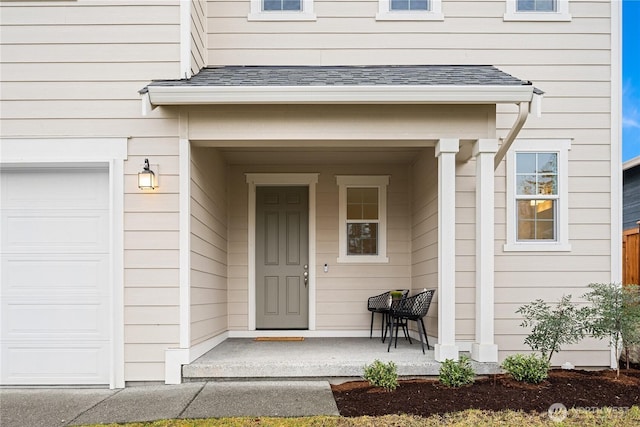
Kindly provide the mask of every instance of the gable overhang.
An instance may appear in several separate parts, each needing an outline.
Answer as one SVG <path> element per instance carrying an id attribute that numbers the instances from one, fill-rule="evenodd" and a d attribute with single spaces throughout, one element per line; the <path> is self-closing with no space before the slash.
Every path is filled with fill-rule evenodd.
<path id="1" fill-rule="evenodd" d="M 323 86 L 176 86 L 165 85 L 161 86 L 149 86 L 146 92 L 142 93 L 143 100 L 148 107 L 165 106 L 259 104 L 438 104 L 495 104 L 531 102 L 535 96 L 533 85 L 411 85 L 395 86 L 391 85 Z"/>

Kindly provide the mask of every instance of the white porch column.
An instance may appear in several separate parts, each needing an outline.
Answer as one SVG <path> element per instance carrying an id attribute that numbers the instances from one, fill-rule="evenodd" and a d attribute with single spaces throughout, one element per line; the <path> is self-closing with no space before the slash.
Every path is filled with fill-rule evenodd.
<path id="1" fill-rule="evenodd" d="M 455 343 L 455 274 L 456 270 L 455 263 L 456 256 L 455 251 L 455 194 L 456 164 L 455 157 L 459 149 L 459 139 L 440 139 L 435 148 L 435 155 L 438 159 L 438 342 L 435 346 L 435 360 L 442 361 L 446 359 L 458 359 L 458 348 Z"/>
<path id="2" fill-rule="evenodd" d="M 471 359 L 481 362 L 498 362 L 498 349 L 494 341 L 494 196 L 494 158 L 498 148 L 498 141 L 494 139 L 480 139 L 474 144 L 473 154 L 476 158 L 476 249 L 475 253 L 476 261 L 475 335 L 475 341 L 472 345 Z"/>

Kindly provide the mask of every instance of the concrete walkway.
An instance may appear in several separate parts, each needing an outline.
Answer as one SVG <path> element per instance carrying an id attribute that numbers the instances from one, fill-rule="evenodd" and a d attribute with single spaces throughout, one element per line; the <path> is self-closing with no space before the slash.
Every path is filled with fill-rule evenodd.
<path id="1" fill-rule="evenodd" d="M 178 385 L 133 386 L 121 390 L 56 388 L 52 389 L 22 389 L 14 388 L 0 389 L 0 427 L 45 427 L 111 423 L 138 422 L 180 418 L 210 418 L 240 416 L 266 416 L 289 417 L 321 415 L 339 415 L 328 381 L 237 381 L 233 382 L 195 382 Z"/>

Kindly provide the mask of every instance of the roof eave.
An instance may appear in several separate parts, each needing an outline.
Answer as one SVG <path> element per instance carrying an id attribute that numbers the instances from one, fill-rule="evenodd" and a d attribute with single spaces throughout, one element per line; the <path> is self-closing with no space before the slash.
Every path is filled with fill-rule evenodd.
<path id="1" fill-rule="evenodd" d="M 354 86 L 172 86 L 149 85 L 148 90 L 149 100 L 152 106 L 171 105 L 251 104 L 334 104 L 338 103 L 347 104 L 370 103 L 385 104 L 486 104 L 532 102 L 534 85 L 452 85 Z"/>

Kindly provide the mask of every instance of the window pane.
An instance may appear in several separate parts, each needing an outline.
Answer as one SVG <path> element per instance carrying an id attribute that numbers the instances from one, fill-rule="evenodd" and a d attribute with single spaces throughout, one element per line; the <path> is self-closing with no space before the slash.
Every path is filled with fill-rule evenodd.
<path id="1" fill-rule="evenodd" d="M 521 174 L 532 174 L 536 172 L 536 153 L 516 153 L 516 173 Z"/>
<path id="2" fill-rule="evenodd" d="M 516 175 L 517 187 L 517 191 L 516 189 L 518 195 L 535 195 L 537 186 L 536 179 L 536 175 Z"/>
<path id="3" fill-rule="evenodd" d="M 518 228 L 517 236 L 518 240 L 555 240 L 556 200 L 532 200 L 520 200 L 517 202 Z"/>
<path id="4" fill-rule="evenodd" d="M 540 175 L 538 185 L 538 190 L 537 194 L 544 195 L 557 195 L 557 175 Z"/>
<path id="5" fill-rule="evenodd" d="M 409 10 L 409 0 L 391 0 L 391 10 Z"/>
<path id="6" fill-rule="evenodd" d="M 377 255 L 377 241 L 378 223 L 347 223 L 347 229 L 348 255 Z"/>
<path id="7" fill-rule="evenodd" d="M 537 173 L 557 173 L 557 153 L 537 153 Z"/>
<path id="8" fill-rule="evenodd" d="M 297 11 L 301 10 L 301 0 L 283 0 L 283 10 L 293 11 Z"/>
<path id="9" fill-rule="evenodd" d="M 281 10 L 282 5 L 281 4 L 281 0 L 263 0 L 263 7 L 265 11 L 276 10 Z"/>
<path id="10" fill-rule="evenodd" d="M 410 9 L 413 10 L 420 10 L 424 11 L 428 10 L 428 1 L 426 0 L 410 0 Z"/>
<path id="11" fill-rule="evenodd" d="M 378 189 L 376 188 L 363 188 L 361 189 L 360 189 L 362 196 L 362 203 L 377 204 L 378 202 Z"/>

